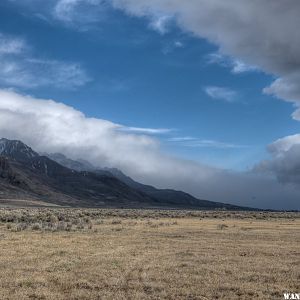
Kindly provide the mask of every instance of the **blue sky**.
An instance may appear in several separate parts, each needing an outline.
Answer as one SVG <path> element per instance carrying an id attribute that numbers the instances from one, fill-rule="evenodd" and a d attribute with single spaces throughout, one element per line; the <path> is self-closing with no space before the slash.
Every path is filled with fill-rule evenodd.
<path id="1" fill-rule="evenodd" d="M 151 0 L 2 0 L 0 4 L 0 136 L 19 139 L 41 152 L 61 152 L 74 159 L 87 158 L 97 166 L 117 167 L 137 180 L 164 188 L 182 189 L 200 198 L 258 207 L 291 208 L 299 207 L 300 167 L 300 136 L 299 132 L 300 110 L 300 39 L 295 27 L 300 21 L 300 4 L 292 0 L 284 3 L 280 0 L 268 1 L 224 0 Z"/>
<path id="2" fill-rule="evenodd" d="M 14 87 L 20 90 L 38 97 L 57 99 L 84 112 L 87 116 L 98 117 L 133 127 L 173 129 L 168 133 L 158 135 L 163 147 L 175 155 L 227 168 L 240 169 L 248 168 L 263 158 L 267 157 L 266 146 L 280 137 L 296 133 L 299 129 L 299 124 L 290 118 L 293 108 L 288 104 L 275 99 L 271 96 L 262 94 L 262 89 L 271 82 L 273 78 L 261 71 L 253 70 L 235 74 L 230 66 L 211 61 L 210 55 L 218 53 L 218 47 L 183 31 L 174 24 L 170 24 L 167 31 L 163 33 L 150 26 L 148 19 L 129 16 L 123 12 L 110 9 L 105 12 L 105 16 L 89 28 L 81 30 L 71 25 L 62 24 L 56 20 L 43 18 L 34 13 L 35 7 L 24 8 L 9 1 L 2 1 L 0 5 L 0 27 L 3 34 L 24 38 L 31 48 L 31 56 L 43 60 L 52 60 L 78 63 L 89 78 L 82 86 L 58 88 L 49 86 L 25 87 Z M 228 99 L 222 99 L 222 95 L 216 98 L 210 96 L 204 91 L 208 87 L 216 87 L 232 91 Z M 1 83 L 1 87 L 8 87 L 5 83 Z M 178 140 L 183 137 L 183 141 Z"/>

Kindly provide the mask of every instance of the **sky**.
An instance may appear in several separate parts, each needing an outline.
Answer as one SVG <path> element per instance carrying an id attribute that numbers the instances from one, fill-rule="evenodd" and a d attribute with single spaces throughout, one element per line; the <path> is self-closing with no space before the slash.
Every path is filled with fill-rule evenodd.
<path id="1" fill-rule="evenodd" d="M 296 29 L 300 22 L 300 3 L 296 0 L 254 0 L 250 2 L 245 0 L 192 0 L 188 1 L 174 0 L 2 0 L 0 4 L 0 135 L 7 138 L 20 139 L 40 152 L 61 152 L 74 159 L 85 158 L 100 167 L 117 167 L 137 180 L 163 188 L 181 189 L 203 199 L 265 208 L 288 209 L 300 209 L 300 133 L 300 86 L 300 39 Z"/>

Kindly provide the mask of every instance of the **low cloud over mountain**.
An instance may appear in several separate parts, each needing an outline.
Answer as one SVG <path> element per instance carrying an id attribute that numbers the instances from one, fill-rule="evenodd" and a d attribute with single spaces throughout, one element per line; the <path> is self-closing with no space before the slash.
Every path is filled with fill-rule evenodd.
<path id="1" fill-rule="evenodd" d="M 162 151 L 158 140 L 153 137 L 146 136 L 142 134 L 134 134 L 119 129 L 125 127 L 102 119 L 89 118 L 79 111 L 67 105 L 50 100 L 38 99 L 29 96 L 25 96 L 12 91 L 0 90 L 0 135 L 7 138 L 20 139 L 40 152 L 60 152 L 74 159 L 85 159 L 99 167 L 116 167 L 122 170 L 127 174 L 140 181 L 164 188 L 172 188 L 187 191 L 200 198 L 262 208 L 298 208 L 298 191 L 292 186 L 280 185 L 272 178 L 252 174 L 231 172 L 214 168 L 190 161 L 175 158 Z"/>

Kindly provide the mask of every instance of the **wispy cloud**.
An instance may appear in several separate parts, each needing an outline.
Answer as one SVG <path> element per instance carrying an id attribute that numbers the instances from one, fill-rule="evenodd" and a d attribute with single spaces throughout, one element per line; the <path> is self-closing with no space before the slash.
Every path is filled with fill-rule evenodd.
<path id="1" fill-rule="evenodd" d="M 174 43 L 174 46 L 177 48 L 184 48 L 184 43 L 178 40 L 177 39 Z"/>
<path id="2" fill-rule="evenodd" d="M 79 30 L 86 30 L 91 28 L 95 24 L 99 22 L 105 18 L 105 12 L 108 5 L 107 1 L 103 0 L 58 0 L 52 11 L 52 16 L 57 20 L 62 22 L 66 25 L 73 27 Z"/>
<path id="3" fill-rule="evenodd" d="M 125 127 L 123 126 L 117 129 L 123 131 L 127 132 L 143 134 L 154 135 L 167 134 L 173 131 L 174 131 L 174 129 L 164 128 L 149 128 L 131 127 Z"/>
<path id="4" fill-rule="evenodd" d="M 31 59 L 29 59 L 25 62 L 27 62 L 33 65 L 36 69 L 35 76 L 40 72 L 44 72 L 45 76 L 44 80 L 41 80 L 37 83 L 40 85 L 49 85 L 53 84 L 55 87 L 62 88 L 68 88 L 73 89 L 84 85 L 92 79 L 88 76 L 86 72 L 79 63 L 68 62 L 64 62 L 56 60 Z"/>
<path id="5" fill-rule="evenodd" d="M 183 42 L 179 40 L 175 40 L 175 41 L 165 43 L 163 46 L 162 51 L 162 53 L 166 55 L 171 53 L 175 51 L 176 49 L 180 49 L 185 47 L 184 43 Z"/>
<path id="6" fill-rule="evenodd" d="M 76 6 L 82 1 L 80 0 L 59 0 L 54 8 L 54 9 L 53 13 L 56 18 L 62 21 L 67 22 L 73 22 L 73 16 Z"/>
<path id="7" fill-rule="evenodd" d="M 26 51 L 30 48 L 24 39 L 17 37 L 13 37 L 0 34 L 0 84 L 4 86 L 27 88 L 35 88 L 43 86 L 49 86 L 57 88 L 74 89 L 84 85 L 91 80 L 85 71 L 79 63 L 61 61 L 57 60 L 36 58 L 32 51 Z"/>
<path id="8" fill-rule="evenodd" d="M 238 99 L 239 93 L 236 91 L 226 87 L 212 86 L 203 87 L 206 94 L 210 97 L 214 99 L 221 100 L 230 103 L 234 102 Z"/>
<path id="9" fill-rule="evenodd" d="M 248 147 L 249 146 L 230 143 L 229 143 L 213 140 L 200 139 L 196 137 L 186 136 L 183 137 L 177 137 L 169 138 L 168 141 L 174 143 L 176 143 L 181 146 L 188 147 L 210 148 L 221 149 L 235 149 Z"/>
<path id="10" fill-rule="evenodd" d="M 187 136 L 183 136 L 185 137 L 173 137 L 168 139 L 169 142 L 180 142 L 193 141 L 197 139 L 198 138 Z"/>
<path id="11" fill-rule="evenodd" d="M 162 35 L 166 34 L 169 30 L 169 26 L 171 21 L 172 21 L 172 17 L 171 17 L 167 15 L 154 15 L 151 20 L 149 26 L 149 27 L 153 29 Z"/>
<path id="12" fill-rule="evenodd" d="M 17 54 L 18 54 L 24 51 L 27 47 L 26 42 L 21 38 L 17 38 L 4 35 L 0 33 L 0 55 Z"/>
<path id="13" fill-rule="evenodd" d="M 217 64 L 223 67 L 230 68 L 232 73 L 237 74 L 248 72 L 252 72 L 260 70 L 257 67 L 249 65 L 240 60 L 224 55 L 218 52 L 213 52 L 215 53 L 211 53 L 206 56 L 206 60 L 208 64 Z"/>

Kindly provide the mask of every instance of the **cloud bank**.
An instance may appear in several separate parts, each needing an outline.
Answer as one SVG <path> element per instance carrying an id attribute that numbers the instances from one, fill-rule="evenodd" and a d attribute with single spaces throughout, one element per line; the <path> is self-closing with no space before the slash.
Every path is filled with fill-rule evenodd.
<path id="1" fill-rule="evenodd" d="M 298 198 L 299 192 L 294 187 L 279 185 L 272 177 L 241 173 L 234 173 L 193 162 L 173 157 L 162 151 L 158 140 L 151 136 L 143 134 L 148 132 L 145 128 L 139 133 L 133 130 L 123 131 L 126 126 L 101 119 L 87 117 L 81 112 L 67 105 L 50 100 L 39 99 L 29 96 L 25 96 L 9 90 L 0 90 L 0 136 L 12 139 L 19 139 L 41 152 L 60 152 L 74 159 L 83 158 L 100 167 L 106 166 L 119 168 L 134 178 L 146 183 L 150 183 L 162 188 L 171 188 L 180 189 L 192 193 L 199 198 L 265 208 L 277 208 L 294 209 L 299 208 Z"/>

